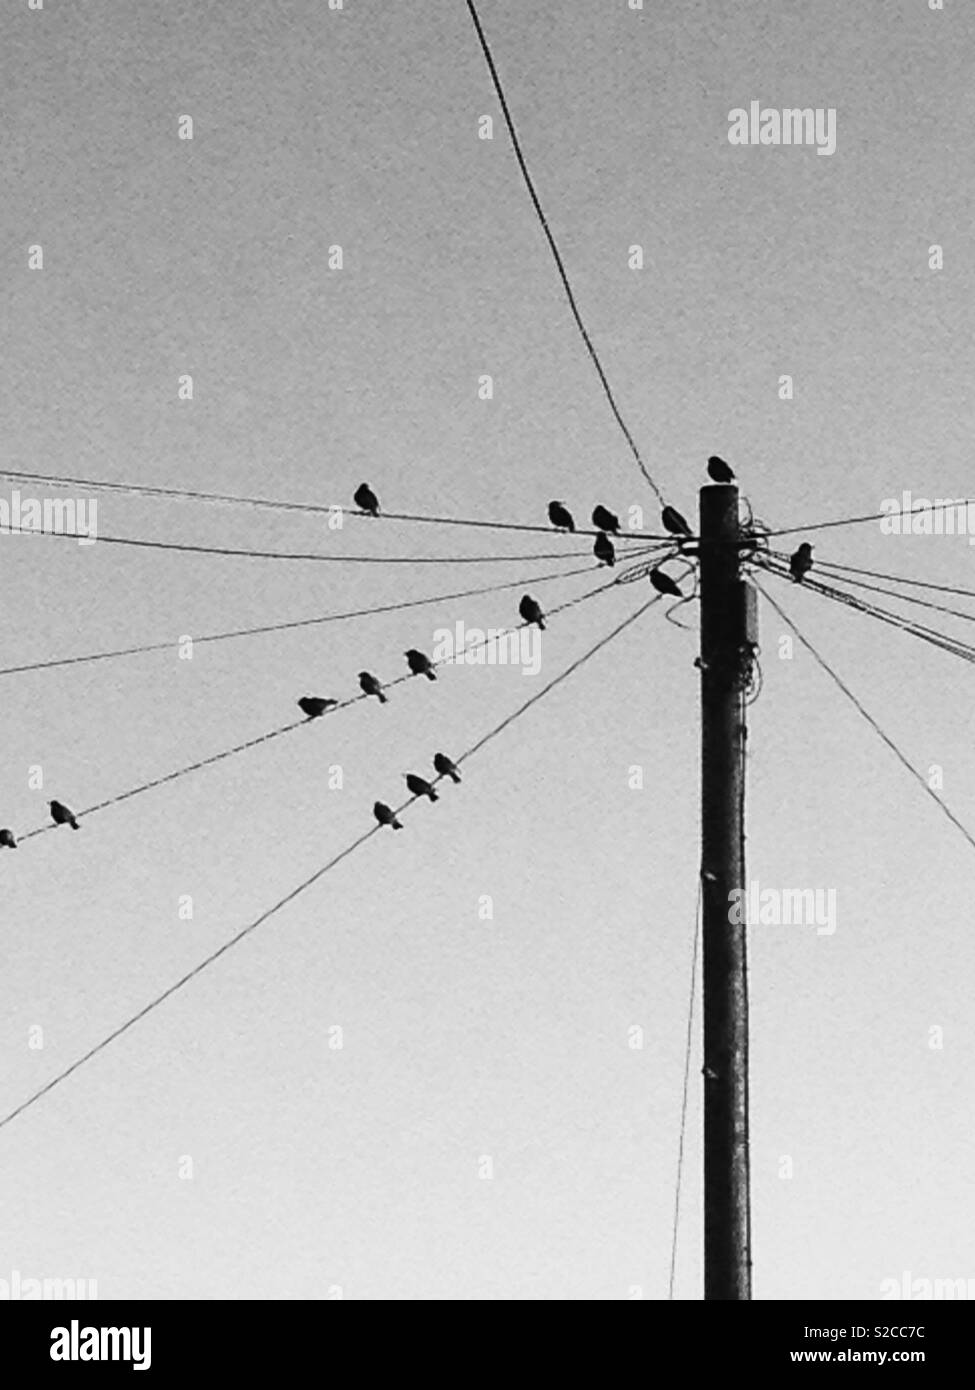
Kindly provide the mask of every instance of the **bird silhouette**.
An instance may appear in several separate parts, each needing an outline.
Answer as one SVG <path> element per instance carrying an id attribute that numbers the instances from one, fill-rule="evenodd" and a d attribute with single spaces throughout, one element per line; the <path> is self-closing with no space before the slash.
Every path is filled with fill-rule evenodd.
<path id="1" fill-rule="evenodd" d="M 338 701 L 328 698 L 304 696 L 297 701 L 298 707 L 311 719 L 319 717 L 324 713 L 327 708 L 337 705 Z"/>
<path id="2" fill-rule="evenodd" d="M 709 456 L 707 463 L 707 471 L 712 480 L 719 483 L 731 483 L 735 481 L 735 475 L 730 466 L 718 456 Z"/>
<path id="3" fill-rule="evenodd" d="M 690 537 L 692 533 L 689 525 L 685 518 L 674 508 L 670 506 L 665 506 L 662 511 L 661 516 L 662 523 L 667 531 L 671 534 Z"/>
<path id="4" fill-rule="evenodd" d="M 416 796 L 427 796 L 431 802 L 438 800 L 438 794 L 430 782 L 415 774 L 409 773 L 404 775 L 409 790 Z"/>
<path id="5" fill-rule="evenodd" d="M 615 550 L 612 542 L 604 532 L 600 531 L 595 540 L 593 547 L 593 553 L 601 563 L 611 566 L 615 566 Z"/>
<path id="6" fill-rule="evenodd" d="M 445 753 L 437 752 L 433 761 L 436 771 L 442 776 L 449 776 L 453 782 L 459 784 L 461 780 L 458 770 L 452 760 Z"/>
<path id="7" fill-rule="evenodd" d="M 72 828 L 76 830 L 80 828 L 74 815 L 69 808 L 55 799 L 50 802 L 50 813 L 55 824 L 59 825 L 66 824 L 70 824 Z"/>
<path id="8" fill-rule="evenodd" d="M 359 683 L 360 687 L 366 695 L 375 695 L 381 703 L 387 702 L 387 697 L 383 692 L 383 688 L 379 680 L 373 675 L 367 671 L 359 672 Z"/>
<path id="9" fill-rule="evenodd" d="M 391 826 L 395 831 L 403 828 L 401 824 L 397 819 L 395 814 L 390 807 L 378 800 L 373 807 L 375 817 L 381 826 Z"/>
<path id="10" fill-rule="evenodd" d="M 809 543 L 803 542 L 792 555 L 789 563 L 790 573 L 794 582 L 802 582 L 805 576 L 813 566 L 812 552 L 813 546 Z"/>
<path id="11" fill-rule="evenodd" d="M 521 600 L 519 606 L 519 613 L 526 624 L 536 623 L 541 630 L 545 630 L 544 616 L 538 602 L 526 593 Z"/>
<path id="12" fill-rule="evenodd" d="M 379 502 L 376 496 L 367 483 L 362 483 L 355 492 L 353 499 L 359 509 L 374 516 L 379 515 Z"/>
<path id="13" fill-rule="evenodd" d="M 684 596 L 675 581 L 667 574 L 659 569 L 652 569 L 649 574 L 649 578 L 652 585 L 659 593 L 680 598 Z"/>
<path id="14" fill-rule="evenodd" d="M 614 534 L 619 534 L 620 525 L 619 518 L 602 505 L 597 505 L 592 512 L 592 523 L 597 529 Z"/>
<path id="15" fill-rule="evenodd" d="M 17 849 L 17 843 L 13 832 L 7 828 L 2 828 L 0 831 L 0 847 L 4 848 Z"/>
<path id="16" fill-rule="evenodd" d="M 437 679 L 430 660 L 424 653 L 413 648 L 404 653 L 411 671 L 415 675 L 425 674 L 432 681 Z"/>
<path id="17" fill-rule="evenodd" d="M 575 532 L 575 524 L 572 516 L 563 502 L 557 500 L 550 502 L 548 509 L 549 520 L 556 529 L 571 532 Z"/>

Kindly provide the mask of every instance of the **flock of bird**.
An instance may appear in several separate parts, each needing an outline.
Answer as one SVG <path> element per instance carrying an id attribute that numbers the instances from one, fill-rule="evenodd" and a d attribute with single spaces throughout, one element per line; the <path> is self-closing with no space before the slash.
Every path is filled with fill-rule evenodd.
<path id="1" fill-rule="evenodd" d="M 603 565 L 615 566 L 615 549 L 609 536 L 620 534 L 620 518 L 600 503 L 592 510 L 591 519 L 597 532 L 592 552 Z M 691 529 L 683 514 L 667 504 L 661 511 L 661 521 L 665 530 L 676 539 L 680 551 L 682 542 L 694 538 Z M 812 545 L 803 541 L 789 559 L 790 575 L 795 582 L 801 582 L 813 566 Z M 575 520 L 563 500 L 552 500 L 548 508 L 548 520 L 557 531 L 575 533 Z M 305 695 L 296 702 L 308 719 L 319 718 L 339 703 L 336 699 Z M 411 648 L 404 653 L 411 674 L 424 676 L 432 681 L 437 679 L 432 661 L 421 651 Z M 545 630 L 544 614 L 537 601 L 526 593 L 519 603 L 519 613 L 524 623 Z M 355 491 L 353 499 L 359 511 L 375 517 L 380 515 L 379 499 L 367 483 L 363 483 Z M 658 567 L 649 571 L 650 583 L 660 594 L 683 598 L 682 590 L 670 575 Z M 736 474 L 720 456 L 712 455 L 707 462 L 708 475 L 716 483 L 733 483 Z M 366 696 L 373 696 L 381 703 L 387 703 L 388 698 L 379 679 L 367 670 L 358 674 L 360 688 Z M 76 830 L 80 828 L 75 814 L 63 803 L 53 799 L 49 804 L 51 819 L 56 826 L 69 825 Z M 416 796 L 426 796 L 432 801 L 439 799 L 433 784 L 415 773 L 404 774 L 408 789 Z M 373 812 L 380 825 L 399 829 L 403 828 L 393 810 L 383 802 L 376 801 Z M 461 780 L 455 765 L 446 754 L 436 753 L 433 763 L 439 777 L 449 776 L 456 784 Z M 0 828 L 0 848 L 17 849 L 16 837 L 10 828 Z"/>

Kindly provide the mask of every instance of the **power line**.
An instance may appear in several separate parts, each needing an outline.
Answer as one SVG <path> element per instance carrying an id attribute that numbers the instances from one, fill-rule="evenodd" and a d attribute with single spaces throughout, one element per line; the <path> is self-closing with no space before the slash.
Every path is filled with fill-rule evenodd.
<path id="1" fill-rule="evenodd" d="M 589 565 L 576 568 L 435 596 L 303 619 L 208 634 L 192 638 L 194 645 L 217 642 L 302 628 L 386 613 L 531 585 L 592 572 L 600 566 Z M 46 660 L 0 669 L 0 677 L 37 670 L 119 658 L 140 654 L 173 650 L 175 640 L 162 641 L 71 657 Z"/>
<path id="2" fill-rule="evenodd" d="M 668 1299 L 672 1300 L 674 1295 L 679 1217 L 689 1089 L 694 1004 L 695 1000 L 697 965 L 701 924 L 702 890 L 702 877 L 699 873 L 693 944 L 685 1051 L 683 1084 L 675 1193 Z"/>
<path id="3" fill-rule="evenodd" d="M 771 530 L 763 530 L 762 534 L 769 537 L 780 536 L 844 526 L 885 519 L 898 513 L 892 513 L 888 510 L 869 514 L 814 523 L 807 523 L 803 525 Z M 923 510 L 937 511 L 952 507 L 966 506 L 975 504 L 966 500 L 933 503 Z"/>
<path id="4" fill-rule="evenodd" d="M 753 582 L 765 599 L 775 610 L 821 667 L 830 677 L 858 712 L 911 775 L 938 806 L 942 812 L 961 833 L 975 850 L 975 838 L 951 810 L 945 802 L 930 786 L 922 774 L 913 766 L 895 743 L 813 645 L 801 632 L 793 621 L 753 576 Z"/>
<path id="5" fill-rule="evenodd" d="M 257 509 L 282 510 L 308 514 L 334 516 L 338 513 L 358 519 L 393 521 L 551 535 L 555 529 L 551 526 L 446 516 L 382 511 L 375 517 L 358 509 L 336 505 L 318 504 L 165 487 L 103 480 L 0 469 L 0 478 L 45 484 L 49 486 L 86 488 L 128 495 L 229 505 L 242 505 Z M 664 536 L 640 531 L 628 531 L 618 536 L 619 540 L 668 539 Z M 595 529 L 577 528 L 575 535 L 594 537 L 600 533 Z"/>
<path id="6" fill-rule="evenodd" d="M 664 506 L 664 496 L 648 470 L 637 446 L 622 416 L 599 358 L 580 313 L 560 252 L 545 215 L 520 145 L 520 141 L 507 102 L 496 66 L 476 8 L 472 0 L 466 0 L 502 111 L 519 167 L 530 195 L 535 212 L 546 238 L 558 271 L 574 320 L 598 375 L 603 390 L 615 419 L 644 478 L 651 488 L 660 504 Z"/>
<path id="7" fill-rule="evenodd" d="M 381 828 L 378 824 L 370 828 L 302 882 L 139 1010 L 0 1120 L 0 1129 L 7 1125 L 112 1043 L 305 891 L 372 837 Z M 457 764 L 467 761 L 558 685 L 564 681 L 639 618 L 660 596 L 655 595 L 591 647 L 456 760 Z M 414 795 L 393 812 L 397 817 L 418 799 Z M 434 781 L 443 780 L 439 775 Z"/>
<path id="8" fill-rule="evenodd" d="M 962 596 L 975 598 L 975 590 L 920 580 L 914 578 L 845 565 L 832 561 L 824 561 L 816 559 L 816 570 L 836 571 L 894 582 L 903 585 Z M 770 552 L 778 558 L 789 559 L 783 552 Z M 893 596 L 902 597 L 893 591 L 887 591 Z"/>
<path id="9" fill-rule="evenodd" d="M 322 720 L 371 697 L 363 692 L 338 703 L 316 718 L 297 720 L 124 791 L 77 812 L 79 818 L 88 817 L 109 807 L 263 744 L 303 727 Z M 532 625 L 523 621 L 515 628 L 493 631 L 483 639 L 465 646 L 451 657 L 430 663 L 431 667 L 439 667 Z M 553 617 L 615 587 L 619 581 L 614 579 L 551 609 L 543 617 Z M 59 828 L 53 821 L 19 836 L 19 844 Z M 391 689 L 416 677 L 410 672 L 383 683 L 383 690 Z"/>
<path id="10" fill-rule="evenodd" d="M 90 537 L 77 532 L 53 531 L 37 531 L 30 529 L 7 527 L 8 533 L 61 538 L 101 544 L 112 544 L 131 547 L 255 559 L 373 564 L 469 564 L 523 562 L 586 557 L 589 552 L 567 550 L 528 555 L 449 556 L 395 556 L 327 555 L 319 553 L 267 551 L 160 541 L 137 538 L 101 535 Z"/>
<path id="11" fill-rule="evenodd" d="M 936 629 L 867 601 L 845 590 L 839 590 L 807 576 L 803 581 L 804 588 L 870 616 L 969 662 L 975 662 L 975 647 L 945 634 Z M 766 562 L 758 564 L 760 568 L 784 580 L 789 578 L 786 572 Z"/>

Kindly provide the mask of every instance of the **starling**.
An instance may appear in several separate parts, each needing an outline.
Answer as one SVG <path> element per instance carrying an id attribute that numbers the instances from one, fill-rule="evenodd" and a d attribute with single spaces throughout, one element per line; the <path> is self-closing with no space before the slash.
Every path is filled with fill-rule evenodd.
<path id="1" fill-rule="evenodd" d="M 551 523 L 556 529 L 571 532 L 575 531 L 574 519 L 562 501 L 551 501 L 548 508 L 548 515 Z"/>
<path id="2" fill-rule="evenodd" d="M 536 623 L 541 630 L 545 630 L 544 616 L 537 601 L 527 594 L 521 600 L 519 606 L 519 613 L 526 624 Z"/>
<path id="3" fill-rule="evenodd" d="M 438 795 L 431 783 L 416 774 L 410 773 L 404 775 L 409 790 L 416 796 L 427 796 L 431 802 L 438 800 Z"/>
<path id="4" fill-rule="evenodd" d="M 692 533 L 686 519 L 674 508 L 670 506 L 665 506 L 662 511 L 661 516 L 662 523 L 666 530 L 672 534 L 690 537 Z"/>
<path id="5" fill-rule="evenodd" d="M 600 562 L 610 566 L 615 566 L 615 550 L 611 540 L 604 532 L 600 531 L 595 540 L 593 547 L 593 553 Z"/>
<path id="6" fill-rule="evenodd" d="M 649 578 L 652 585 L 660 594 L 683 598 L 682 592 L 675 581 L 667 574 L 659 569 L 652 569 L 649 574 Z"/>
<path id="7" fill-rule="evenodd" d="M 423 653 L 415 649 L 411 649 L 403 653 L 406 657 L 411 672 L 415 675 L 425 674 L 430 681 L 437 679 L 429 658 Z"/>
<path id="8" fill-rule="evenodd" d="M 59 825 L 66 824 L 70 824 L 72 828 L 76 830 L 80 828 L 74 815 L 69 808 L 56 800 L 50 801 L 50 813 L 55 824 Z"/>
<path id="9" fill-rule="evenodd" d="M 360 687 L 366 695 L 375 695 L 381 703 L 387 702 L 387 698 L 383 691 L 382 685 L 376 677 L 368 672 L 364 671 L 359 673 L 359 681 Z"/>
<path id="10" fill-rule="evenodd" d="M 712 480 L 719 483 L 731 483 L 735 481 L 735 475 L 732 469 L 723 459 L 716 455 L 709 457 L 707 464 L 707 471 Z"/>
<path id="11" fill-rule="evenodd" d="M 337 705 L 337 700 L 327 698 L 304 696 L 297 701 L 298 707 L 311 719 L 319 717 L 324 713 L 327 708 Z"/>
<path id="12" fill-rule="evenodd" d="M 597 505 L 592 512 L 592 523 L 597 529 L 614 534 L 619 534 L 620 525 L 619 518 L 602 505 Z"/>
<path id="13" fill-rule="evenodd" d="M 13 849 L 17 849 L 17 843 L 13 833 L 9 828 L 4 828 L 0 830 L 0 847 Z"/>
<path id="14" fill-rule="evenodd" d="M 452 760 L 445 754 L 438 752 L 433 759 L 435 770 L 442 776 L 449 776 L 455 784 L 459 784 L 461 779 L 456 767 Z"/>
<path id="15" fill-rule="evenodd" d="M 379 515 L 379 501 L 367 483 L 362 483 L 355 492 L 353 499 L 360 510 L 374 516 Z"/>
<path id="16" fill-rule="evenodd" d="M 813 565 L 812 552 L 813 546 L 809 543 L 803 542 L 792 555 L 789 563 L 790 573 L 794 582 L 801 582 Z"/>
<path id="17" fill-rule="evenodd" d="M 374 805 L 374 816 L 381 826 L 391 826 L 393 829 L 398 830 L 403 828 L 401 824 L 397 819 L 395 814 L 390 807 L 378 800 Z"/>

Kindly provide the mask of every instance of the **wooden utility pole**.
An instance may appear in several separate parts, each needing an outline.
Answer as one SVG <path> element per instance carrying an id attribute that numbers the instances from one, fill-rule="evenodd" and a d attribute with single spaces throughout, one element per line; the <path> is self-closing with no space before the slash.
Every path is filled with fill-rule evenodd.
<path id="1" fill-rule="evenodd" d="M 743 803 L 745 738 L 745 691 L 755 647 L 753 590 L 741 579 L 737 485 L 706 485 L 700 492 L 700 570 L 702 730 L 702 862 L 704 1065 L 704 1293 L 705 1300 L 749 1300 L 751 1295 L 748 1100 L 748 1036 Z"/>

